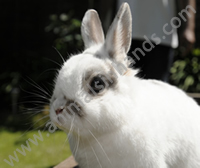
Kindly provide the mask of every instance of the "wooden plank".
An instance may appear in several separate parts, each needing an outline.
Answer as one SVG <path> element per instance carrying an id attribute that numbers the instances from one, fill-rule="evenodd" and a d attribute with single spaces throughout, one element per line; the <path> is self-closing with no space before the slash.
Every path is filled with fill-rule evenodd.
<path id="1" fill-rule="evenodd" d="M 200 100 L 200 93 L 187 93 L 190 97 L 195 98 L 199 98 Z"/>
<path id="2" fill-rule="evenodd" d="M 53 168 L 78 168 L 78 166 L 73 156 L 71 156 L 65 160 Z"/>
<path id="3" fill-rule="evenodd" d="M 200 106 L 200 93 L 188 93 L 186 94 L 196 100 L 196 101 Z"/>

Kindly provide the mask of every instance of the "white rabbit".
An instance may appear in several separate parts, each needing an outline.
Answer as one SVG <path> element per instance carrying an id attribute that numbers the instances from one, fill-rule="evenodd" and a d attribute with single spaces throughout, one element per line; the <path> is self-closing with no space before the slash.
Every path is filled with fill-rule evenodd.
<path id="1" fill-rule="evenodd" d="M 100 20 L 95 10 L 88 10 L 83 18 L 81 30 L 86 50 L 82 53 L 74 56 L 64 63 L 55 81 L 55 87 L 51 101 L 50 108 L 50 115 L 52 122 L 68 133 L 68 138 L 73 155 L 81 168 L 200 168 L 200 108 L 194 100 L 186 95 L 183 91 L 160 81 L 152 80 L 146 80 L 136 77 L 137 71 L 129 68 L 126 53 L 128 52 L 131 41 L 131 30 L 132 20 L 128 3 L 124 3 L 120 8 L 109 30 L 105 40 Z"/>

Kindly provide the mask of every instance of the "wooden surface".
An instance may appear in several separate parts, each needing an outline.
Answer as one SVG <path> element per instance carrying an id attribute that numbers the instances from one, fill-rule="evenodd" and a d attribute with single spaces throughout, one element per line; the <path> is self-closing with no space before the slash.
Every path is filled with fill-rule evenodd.
<path id="1" fill-rule="evenodd" d="M 200 93 L 187 93 L 188 95 L 194 98 L 199 98 L 200 100 Z"/>
<path id="2" fill-rule="evenodd" d="M 53 168 L 78 168 L 76 161 L 75 161 L 73 156 L 71 156 L 65 160 Z"/>
<path id="3" fill-rule="evenodd" d="M 188 95 L 196 100 L 199 105 L 200 105 L 200 93 L 187 93 Z"/>

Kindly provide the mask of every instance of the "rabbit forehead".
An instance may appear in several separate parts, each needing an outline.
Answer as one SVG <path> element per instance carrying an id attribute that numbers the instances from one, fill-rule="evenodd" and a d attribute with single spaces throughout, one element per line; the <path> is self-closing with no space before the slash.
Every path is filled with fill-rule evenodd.
<path id="1" fill-rule="evenodd" d="M 66 62 L 62 68 L 60 74 L 61 72 L 64 76 L 69 77 L 75 76 L 76 77 L 80 76 L 85 75 L 85 72 L 89 70 L 101 71 L 102 69 L 106 68 L 106 65 L 105 60 L 103 60 L 99 58 L 94 55 L 89 53 L 84 53 L 86 54 L 82 54 L 72 57 Z"/>
<path id="2" fill-rule="evenodd" d="M 58 75 L 56 83 L 55 90 L 62 90 L 67 97 L 72 98 L 82 87 L 83 80 L 89 75 L 95 73 L 106 73 L 107 70 L 108 72 L 109 67 L 105 61 L 101 59 L 100 59 L 95 56 L 91 54 L 85 54 L 87 53 L 83 54 L 82 54 L 71 57 L 63 66 L 60 71 Z"/>

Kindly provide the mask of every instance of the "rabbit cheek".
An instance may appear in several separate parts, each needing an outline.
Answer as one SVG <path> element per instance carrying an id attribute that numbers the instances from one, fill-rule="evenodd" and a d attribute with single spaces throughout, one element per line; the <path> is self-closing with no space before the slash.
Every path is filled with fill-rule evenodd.
<path id="1" fill-rule="evenodd" d="M 83 117 L 84 115 L 83 111 L 80 104 L 78 102 L 70 100 L 70 101 L 67 102 L 65 107 L 67 111 L 70 115 L 75 115 L 73 114 L 80 116 L 78 117 Z"/>

